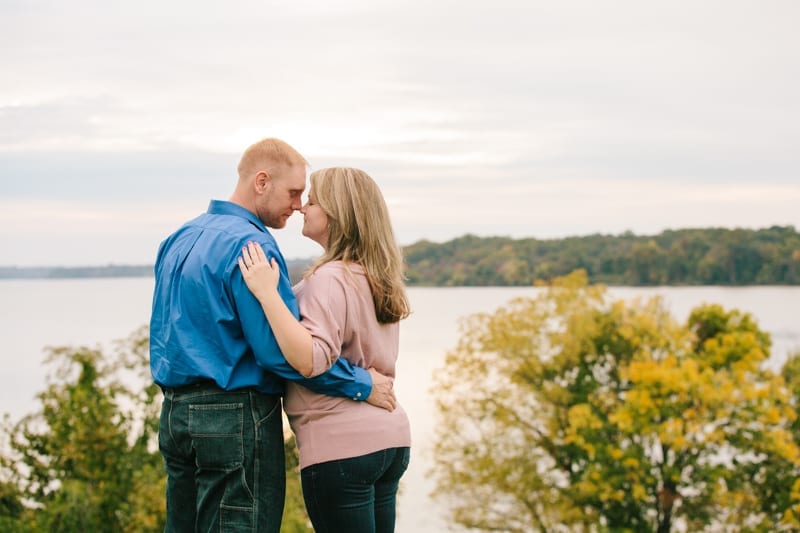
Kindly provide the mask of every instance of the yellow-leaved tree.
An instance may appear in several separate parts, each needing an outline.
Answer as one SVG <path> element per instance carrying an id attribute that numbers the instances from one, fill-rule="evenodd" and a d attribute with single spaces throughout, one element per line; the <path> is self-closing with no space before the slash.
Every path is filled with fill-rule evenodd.
<path id="1" fill-rule="evenodd" d="M 611 301 L 604 286 L 588 286 L 585 272 L 577 271 L 542 287 L 535 297 L 517 299 L 493 313 L 473 315 L 462 321 L 463 336 L 433 380 L 438 414 L 434 468 L 438 496 L 446 501 L 456 523 L 483 531 L 670 531 L 678 525 L 693 532 L 716 528 L 761 531 L 800 527 L 800 457 L 796 409 L 800 387 L 786 384 L 800 372 L 794 358 L 787 363 L 786 379 L 764 368 L 771 342 L 749 314 L 708 304 L 695 308 L 685 324 L 677 323 L 659 297 L 643 301 Z"/>

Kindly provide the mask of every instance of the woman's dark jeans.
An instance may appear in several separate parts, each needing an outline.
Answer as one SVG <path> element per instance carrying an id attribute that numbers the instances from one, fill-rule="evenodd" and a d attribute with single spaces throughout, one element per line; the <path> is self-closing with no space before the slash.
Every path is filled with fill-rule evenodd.
<path id="1" fill-rule="evenodd" d="M 394 531 L 396 512 L 396 497 L 400 479 L 408 467 L 411 450 L 407 447 L 387 449 L 361 456 L 311 465 L 301 471 L 302 487 L 307 510 L 316 533 L 390 533 Z"/>
<path id="2" fill-rule="evenodd" d="M 208 383 L 177 389 L 165 389 L 159 431 L 159 445 L 168 474 L 166 495 L 167 516 L 166 533 L 222 531 L 229 533 L 279 532 L 285 497 L 285 469 L 280 397 L 271 395 L 264 395 L 253 390 L 225 391 Z"/>

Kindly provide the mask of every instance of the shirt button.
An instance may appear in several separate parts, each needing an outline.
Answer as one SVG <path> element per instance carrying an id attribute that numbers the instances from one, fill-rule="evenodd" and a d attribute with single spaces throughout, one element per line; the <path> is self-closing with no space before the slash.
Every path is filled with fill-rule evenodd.
<path id="1" fill-rule="evenodd" d="M 362 393 L 361 392 L 357 392 L 356 396 L 359 397 L 361 397 Z"/>

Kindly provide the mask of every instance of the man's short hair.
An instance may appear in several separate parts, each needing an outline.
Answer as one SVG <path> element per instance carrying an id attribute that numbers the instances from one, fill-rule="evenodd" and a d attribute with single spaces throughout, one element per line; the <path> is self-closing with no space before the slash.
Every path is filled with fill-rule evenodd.
<path id="1" fill-rule="evenodd" d="M 308 163 L 304 157 L 296 150 L 286 142 L 276 138 L 265 138 L 249 146 L 244 152 L 241 158 L 237 169 L 240 177 L 244 177 L 260 170 L 272 171 L 277 166 L 292 167 L 301 165 L 307 167 Z"/>

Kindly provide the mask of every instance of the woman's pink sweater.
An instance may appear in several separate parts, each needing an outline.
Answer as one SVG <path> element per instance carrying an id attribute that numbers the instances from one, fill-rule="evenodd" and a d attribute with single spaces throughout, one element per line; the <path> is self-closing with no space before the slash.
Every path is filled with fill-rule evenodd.
<path id="1" fill-rule="evenodd" d="M 323 265 L 294 288 L 298 299 L 302 323 L 311 333 L 313 340 L 313 376 L 328 370 L 338 356 L 344 357 L 352 363 L 366 369 L 373 367 L 382 374 L 395 377 L 395 368 L 399 347 L 399 323 L 381 324 L 377 321 L 370 289 L 362 267 L 335 261 Z M 371 405 L 365 402 L 315 393 L 300 385 L 289 381 L 284 402 L 284 408 L 297 439 L 301 468 L 326 461 L 354 457 L 393 447 L 411 446 L 411 439 L 408 417 L 400 405 L 392 412 Z"/>

